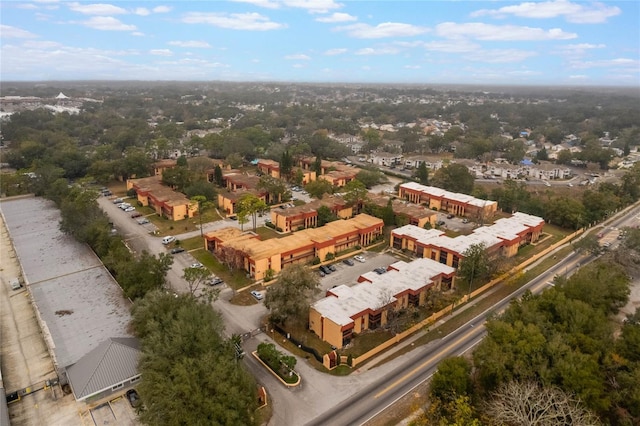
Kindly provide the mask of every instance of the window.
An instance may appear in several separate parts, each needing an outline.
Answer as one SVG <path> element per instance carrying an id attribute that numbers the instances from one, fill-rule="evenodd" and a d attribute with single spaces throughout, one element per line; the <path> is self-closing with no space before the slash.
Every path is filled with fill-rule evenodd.
<path id="1" fill-rule="evenodd" d="M 115 391 L 124 387 L 124 383 L 120 383 L 120 384 L 113 386 L 111 390 L 114 391 Z"/>
<path id="2" fill-rule="evenodd" d="M 141 378 L 141 376 L 139 375 L 136 376 L 130 379 L 130 383 L 134 383 L 139 381 Z"/>

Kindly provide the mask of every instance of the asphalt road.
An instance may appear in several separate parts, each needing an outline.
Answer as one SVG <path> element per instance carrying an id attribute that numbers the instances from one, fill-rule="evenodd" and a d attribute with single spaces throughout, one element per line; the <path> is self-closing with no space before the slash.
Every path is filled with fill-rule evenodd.
<path id="1" fill-rule="evenodd" d="M 555 275 L 570 275 L 580 266 L 594 259 L 594 256 L 572 252 L 556 265 L 534 279 L 510 296 L 502 300 L 443 339 L 413 351 L 414 355 L 376 381 L 366 386 L 349 398 L 311 421 L 306 425 L 361 425 L 370 420 L 407 394 L 420 384 L 429 379 L 437 369 L 438 363 L 445 358 L 462 354 L 476 346 L 486 334 L 484 323 L 490 314 L 503 312 L 513 299 L 519 297 L 528 290 L 535 294 L 550 286 Z M 636 206 L 610 220 L 605 226 L 602 239 L 610 238 L 617 234 L 620 227 L 637 225 L 640 220 L 640 207 Z"/>

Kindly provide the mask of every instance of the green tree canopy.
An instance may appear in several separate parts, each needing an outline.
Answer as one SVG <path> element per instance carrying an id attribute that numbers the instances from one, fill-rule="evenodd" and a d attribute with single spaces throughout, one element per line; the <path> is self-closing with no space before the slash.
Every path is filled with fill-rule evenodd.
<path id="1" fill-rule="evenodd" d="M 449 191 L 469 194 L 473 191 L 474 183 L 474 178 L 465 165 L 455 163 L 441 168 L 436 171 L 432 179 L 432 184 Z"/>
<path id="2" fill-rule="evenodd" d="M 268 288 L 265 299 L 264 304 L 270 312 L 270 317 L 272 321 L 283 324 L 289 321 L 294 322 L 305 323 L 308 317 L 309 304 L 311 296 L 319 292 L 319 282 L 318 275 L 313 271 L 305 266 L 300 264 L 294 264 L 282 270 L 276 282 Z"/>
<path id="3" fill-rule="evenodd" d="M 317 179 L 317 180 L 310 182 L 305 186 L 305 190 L 313 197 L 320 199 L 322 198 L 324 194 L 333 194 L 333 185 L 328 181 L 324 179 Z"/>

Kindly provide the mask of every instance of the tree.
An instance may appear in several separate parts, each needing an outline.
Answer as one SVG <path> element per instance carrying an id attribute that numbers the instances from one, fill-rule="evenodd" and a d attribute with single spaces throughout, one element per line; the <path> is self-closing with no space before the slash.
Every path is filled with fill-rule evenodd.
<path id="1" fill-rule="evenodd" d="M 429 183 L 429 172 L 425 162 L 421 161 L 415 173 L 415 177 L 421 185 L 428 185 Z"/>
<path id="2" fill-rule="evenodd" d="M 214 206 L 213 202 L 208 201 L 206 196 L 202 195 L 195 195 L 190 198 L 191 202 L 198 205 L 198 211 L 199 225 L 202 239 L 204 238 L 203 227 L 202 219 L 204 211 L 205 210 Z"/>
<path id="3" fill-rule="evenodd" d="M 227 164 L 228 164 L 234 169 L 239 167 L 243 165 L 243 160 L 242 156 L 238 153 L 237 152 L 233 152 L 228 155 L 227 156 L 225 160 Z"/>
<path id="4" fill-rule="evenodd" d="M 224 185 L 224 180 L 222 170 L 220 166 L 217 163 L 214 169 L 214 180 L 215 184 L 221 187 Z"/>
<path id="5" fill-rule="evenodd" d="M 190 267 L 184 269 L 182 278 L 186 281 L 188 286 L 189 292 L 193 297 L 202 284 L 203 285 L 211 278 L 211 274 L 210 270 L 204 267 L 196 268 L 198 267 Z"/>
<path id="6" fill-rule="evenodd" d="M 288 322 L 293 322 L 304 323 L 308 317 L 309 304 L 311 296 L 319 292 L 319 282 L 318 275 L 304 265 L 298 264 L 294 264 L 282 270 L 276 282 L 268 288 L 265 299 L 264 304 L 270 312 L 270 319 L 277 323 L 284 324 Z"/>
<path id="7" fill-rule="evenodd" d="M 356 175 L 356 179 L 364 184 L 366 188 L 370 189 L 374 186 L 379 184 L 382 182 L 387 180 L 383 173 L 378 170 L 362 170 Z"/>
<path id="8" fill-rule="evenodd" d="M 561 424 L 584 425 L 596 425 L 600 424 L 597 418 L 584 407 L 580 400 L 556 387 L 543 387 L 534 382 L 523 382 L 511 381 L 501 386 L 492 396 L 491 400 L 487 404 L 486 411 L 493 420 L 499 424 L 530 426 L 553 426 Z"/>
<path id="9" fill-rule="evenodd" d="M 336 214 L 332 212 L 330 208 L 324 205 L 322 205 L 317 209 L 318 221 L 318 226 L 323 226 L 327 223 L 337 220 L 338 218 Z"/>
<path id="10" fill-rule="evenodd" d="M 293 161 L 292 157 L 288 150 L 285 150 L 281 156 L 280 165 L 280 169 L 281 177 L 286 178 L 290 177 L 291 173 L 292 173 Z"/>
<path id="11" fill-rule="evenodd" d="M 576 252 L 580 253 L 582 252 L 586 252 L 593 255 L 599 255 L 602 251 L 602 247 L 601 247 L 597 237 L 593 235 L 587 235 L 573 243 L 573 246 Z"/>
<path id="12" fill-rule="evenodd" d="M 116 279 L 123 289 L 127 297 L 134 300 L 145 296 L 148 292 L 164 288 L 166 281 L 166 274 L 170 268 L 173 262 L 173 258 L 169 255 L 162 253 L 157 257 L 144 251 L 138 259 L 132 259 L 128 257 L 115 264 Z"/>
<path id="13" fill-rule="evenodd" d="M 269 208 L 264 201 L 258 197 L 252 194 L 244 194 L 236 204 L 236 209 L 238 214 L 238 218 L 242 218 L 251 217 L 254 231 L 255 232 L 257 225 L 257 215 L 262 212 Z"/>
<path id="14" fill-rule="evenodd" d="M 467 167 L 461 164 L 454 163 L 442 168 L 438 169 L 434 175 L 432 180 L 432 184 L 449 191 L 469 194 L 473 191 L 474 183 L 474 178 L 469 171 Z"/>
<path id="15" fill-rule="evenodd" d="M 145 409 L 139 413 L 142 423 L 165 426 L 193 424 L 256 425 L 254 411 L 257 407 L 256 384 L 253 378 L 236 359 L 236 348 L 232 340 L 223 338 L 223 322 L 221 316 L 208 304 L 198 302 L 195 298 L 185 295 L 178 297 L 158 291 L 149 294 L 134 304 L 132 324 L 135 333 L 141 341 L 139 368 L 142 377 L 138 390 Z"/>
<path id="16" fill-rule="evenodd" d="M 354 179 L 346 184 L 344 187 L 344 195 L 343 197 L 347 204 L 353 207 L 355 214 L 359 213 L 362 209 L 363 205 L 368 199 L 368 193 L 367 189 L 363 183 L 356 179 Z"/>
<path id="17" fill-rule="evenodd" d="M 463 280 L 468 287 L 468 293 L 470 294 L 476 283 L 486 280 L 489 276 L 489 262 L 484 243 L 471 244 L 463 253 L 463 258 L 460 262 L 457 273 L 458 277 Z"/>
<path id="18" fill-rule="evenodd" d="M 316 177 L 319 177 L 322 173 L 322 159 L 320 155 L 317 155 L 314 161 L 313 170 L 314 171 L 316 172 Z"/>
<path id="19" fill-rule="evenodd" d="M 282 201 L 289 193 L 289 191 L 285 183 L 281 180 L 268 175 L 263 175 L 265 176 L 261 176 L 257 185 L 257 189 L 266 191 L 268 196 L 267 203 L 271 204 Z"/>
<path id="20" fill-rule="evenodd" d="M 431 378 L 429 394 L 432 399 L 436 398 L 445 401 L 454 401 L 458 396 L 471 395 L 473 386 L 471 378 L 471 373 L 472 365 L 466 358 L 459 356 L 445 359 L 439 363 L 438 369 Z"/>
<path id="21" fill-rule="evenodd" d="M 309 193 L 310 196 L 320 199 L 322 198 L 324 194 L 333 194 L 333 185 L 328 181 L 324 179 L 317 179 L 317 180 L 310 182 L 305 186 L 305 190 Z"/>

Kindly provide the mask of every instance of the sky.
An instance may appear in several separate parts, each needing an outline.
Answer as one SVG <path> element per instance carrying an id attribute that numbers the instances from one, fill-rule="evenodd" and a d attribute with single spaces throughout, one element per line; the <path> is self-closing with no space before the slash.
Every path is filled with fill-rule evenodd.
<path id="1" fill-rule="evenodd" d="M 164 2 L 140 1 L 69 2 L 50 0 L 19 1 L 3 0 L 0 4 L 0 81 L 94 80 L 268 81 L 285 82 L 530 85 L 640 86 L 640 4 L 637 0 L 600 2 L 565 0 L 533 1 L 360 1 L 304 0 L 172 1 Z"/>

